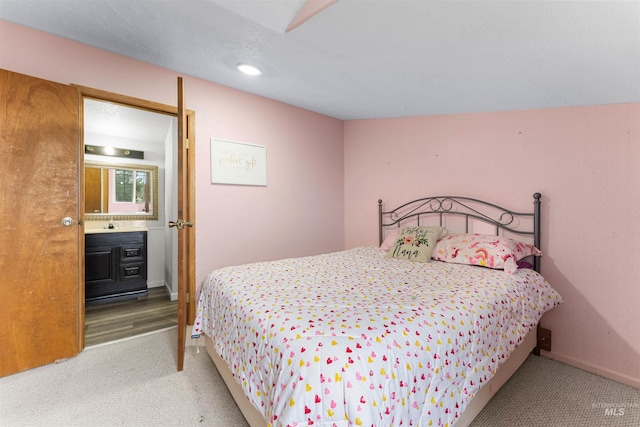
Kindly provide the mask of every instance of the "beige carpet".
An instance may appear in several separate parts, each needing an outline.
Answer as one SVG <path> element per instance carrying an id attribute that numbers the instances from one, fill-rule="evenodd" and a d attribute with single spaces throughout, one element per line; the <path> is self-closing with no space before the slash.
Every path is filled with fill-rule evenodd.
<path id="1" fill-rule="evenodd" d="M 499 391 L 472 423 L 470 427 L 535 427 L 539 426 L 560 427 L 640 427 L 640 390 L 544 357 L 529 356 L 527 360 Z"/>
<path id="2" fill-rule="evenodd" d="M 183 372 L 176 372 L 177 332 L 174 328 L 88 349 L 76 357 L 59 364 L 49 365 L 0 379 L 0 427 L 75 426 L 92 427 L 133 426 L 247 426 L 245 421 L 204 348 L 198 355 L 195 347 L 187 347 Z"/>
<path id="3" fill-rule="evenodd" d="M 184 372 L 176 373 L 176 328 L 85 350 L 79 356 L 62 363 L 39 368 L 0 379 L 0 427 L 53 426 L 184 426 L 247 427 L 245 422 L 216 369 L 203 348 L 187 347 Z M 604 426 L 640 426 L 640 390 L 609 380 L 543 357 L 531 356 L 474 421 L 472 427 Z"/>

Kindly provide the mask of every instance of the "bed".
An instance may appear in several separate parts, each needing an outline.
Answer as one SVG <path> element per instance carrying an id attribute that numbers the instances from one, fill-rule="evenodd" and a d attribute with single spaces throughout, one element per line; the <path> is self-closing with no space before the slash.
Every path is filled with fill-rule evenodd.
<path id="1" fill-rule="evenodd" d="M 543 314 L 563 301 L 540 274 L 540 193 L 535 193 L 532 212 L 516 212 L 473 198 L 444 196 L 420 198 L 387 211 L 381 199 L 378 204 L 380 246 L 360 247 L 328 254 L 235 266 L 212 270 L 199 289 L 193 337 L 204 336 L 207 350 L 250 426 L 428 426 L 467 426 L 532 351 L 536 349 L 536 328 Z"/>

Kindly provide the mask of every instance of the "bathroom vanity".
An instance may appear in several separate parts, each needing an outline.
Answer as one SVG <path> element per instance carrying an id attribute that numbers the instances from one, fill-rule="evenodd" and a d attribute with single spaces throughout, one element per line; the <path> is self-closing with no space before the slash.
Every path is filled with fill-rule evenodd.
<path id="1" fill-rule="evenodd" d="M 105 229 L 103 230 L 90 230 L 85 233 L 85 305 L 92 305 L 132 298 L 147 296 L 147 231 L 136 231 L 116 229 Z"/>

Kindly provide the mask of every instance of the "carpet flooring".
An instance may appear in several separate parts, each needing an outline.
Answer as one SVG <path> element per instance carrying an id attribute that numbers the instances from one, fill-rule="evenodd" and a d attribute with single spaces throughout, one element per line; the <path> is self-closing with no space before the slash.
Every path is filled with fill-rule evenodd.
<path id="1" fill-rule="evenodd" d="M 540 426 L 557 427 L 640 427 L 640 390 L 545 357 L 539 357 L 531 355 L 494 397 L 472 423 L 470 427 L 536 427 Z"/>
<path id="2" fill-rule="evenodd" d="M 167 329 L 87 349 L 77 356 L 62 363 L 44 366 L 0 379 L 0 427 L 46 427 L 181 426 L 232 426 L 243 427 L 247 425 L 212 362 L 204 349 L 197 353 L 197 348 L 192 346 L 186 348 L 184 371 L 177 373 L 177 328 Z"/>
<path id="3" fill-rule="evenodd" d="M 108 427 L 115 426 L 178 426 L 247 427 L 245 421 L 204 348 L 187 345 L 184 372 L 176 372 L 177 329 L 176 327 L 87 349 L 76 357 L 61 363 L 44 366 L 0 379 L 0 427 L 77 426 Z M 640 390 L 607 379 L 544 357 L 530 356 L 472 423 L 472 427 L 596 426 L 640 427 Z"/>

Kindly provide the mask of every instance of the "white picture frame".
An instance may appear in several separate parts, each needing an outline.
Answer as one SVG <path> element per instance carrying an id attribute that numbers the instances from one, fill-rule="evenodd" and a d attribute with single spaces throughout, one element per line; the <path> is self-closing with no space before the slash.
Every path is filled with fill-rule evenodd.
<path id="1" fill-rule="evenodd" d="M 261 145 L 242 142 L 211 138 L 211 184 L 218 184 L 244 185 L 255 186 L 267 186 L 267 170 L 266 147 Z"/>

